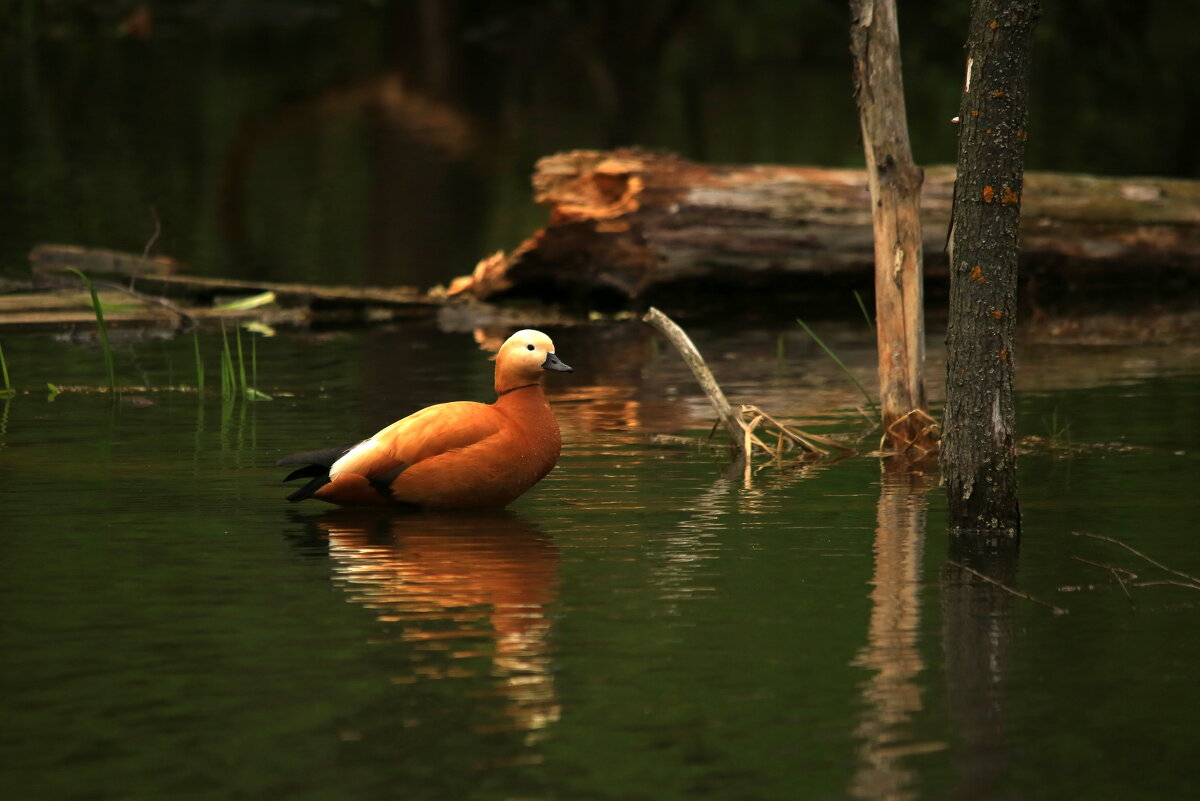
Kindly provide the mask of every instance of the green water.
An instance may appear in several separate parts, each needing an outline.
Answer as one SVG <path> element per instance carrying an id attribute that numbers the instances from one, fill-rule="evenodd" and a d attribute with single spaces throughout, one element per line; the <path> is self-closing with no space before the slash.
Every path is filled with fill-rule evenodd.
<path id="1" fill-rule="evenodd" d="M 1200 574 L 1194 538 L 1200 458 L 1200 360 L 1191 348 L 1027 349 L 1018 411 L 1022 431 L 1105 449 L 1029 452 L 1019 463 L 1026 531 L 1019 555 L 994 567 L 1004 583 L 1067 614 L 994 588 L 949 564 L 965 558 L 945 536 L 944 500 L 933 474 L 921 484 L 882 482 L 878 461 L 863 456 L 815 469 L 762 469 L 749 483 L 719 455 L 649 443 L 649 433 L 703 433 L 709 416 L 684 367 L 636 324 L 551 331 L 575 374 L 550 379 L 566 443 L 558 469 L 502 515 L 360 516 L 313 504 L 288 506 L 273 460 L 287 452 L 357 439 L 409 410 L 438 400 L 488 397 L 490 366 L 471 336 L 423 328 L 275 337 L 258 341 L 260 385 L 275 401 L 224 406 L 212 385 L 218 340 L 201 339 L 210 360 L 208 396 L 153 388 L 192 383 L 190 341 L 118 343 L 118 376 L 134 389 L 121 402 L 68 388 L 48 403 L 43 384 L 104 385 L 103 368 L 93 347 L 43 339 L 5 339 L 9 368 L 22 393 L 1 407 L 0 696 L 5 699 L 0 758 L 7 797 L 35 799 L 420 799 L 1165 798 L 1185 794 L 1199 741 L 1193 725 L 1200 643 L 1200 592 L 1170 584 L 1122 589 L 1109 571 L 1075 558 L 1128 569 L 1146 581 L 1171 577 L 1114 544 L 1071 532 L 1115 537 L 1181 572 Z M 696 339 L 734 395 L 830 430 L 858 430 L 849 391 L 793 333 L 696 331 Z M 869 369 L 869 340 L 841 343 L 852 369 Z"/>

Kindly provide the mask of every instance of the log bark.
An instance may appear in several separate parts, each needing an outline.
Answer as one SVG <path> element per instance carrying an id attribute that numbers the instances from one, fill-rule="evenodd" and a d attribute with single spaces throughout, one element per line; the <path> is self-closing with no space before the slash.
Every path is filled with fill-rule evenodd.
<path id="1" fill-rule="evenodd" d="M 550 209 L 550 222 L 513 251 L 482 260 L 473 274 L 454 280 L 449 292 L 487 298 L 506 292 L 561 297 L 565 292 L 608 293 L 631 300 L 695 282 L 750 288 L 776 288 L 791 281 L 826 281 L 840 276 L 868 276 L 874 262 L 868 181 L 864 170 L 758 165 L 700 165 L 668 153 L 628 149 L 611 151 L 575 151 L 547 156 L 538 162 L 533 179 L 536 200 Z M 1200 181 L 1162 178 L 1110 178 L 1050 173 L 1026 174 L 1022 221 L 1023 258 L 1030 267 L 1074 280 L 1093 281 L 1105 275 L 1144 280 L 1157 271 L 1200 272 Z M 927 167 L 921 195 L 921 227 L 927 279 L 946 280 L 944 250 L 952 203 L 954 167 Z"/>
<path id="2" fill-rule="evenodd" d="M 920 190 L 924 175 L 913 161 L 906 120 L 895 0 L 852 0 L 851 48 L 854 60 L 854 84 L 859 113 L 873 221 L 875 295 L 880 407 L 886 445 L 895 452 L 919 458 L 929 455 L 937 449 L 936 429 L 925 422 L 928 418 L 924 374 L 925 361 Z"/>
<path id="3" fill-rule="evenodd" d="M 1019 231 L 1024 193 L 1023 156 L 1027 132 L 1027 92 L 1032 36 L 1040 10 L 1037 0 L 974 0 L 968 37 L 966 77 L 961 105 L 958 168 L 951 235 L 950 312 L 947 335 L 947 374 L 941 468 L 948 495 L 951 529 L 1019 535 L 1020 526 L 1015 453 L 1015 414 L 1013 400 Z"/>

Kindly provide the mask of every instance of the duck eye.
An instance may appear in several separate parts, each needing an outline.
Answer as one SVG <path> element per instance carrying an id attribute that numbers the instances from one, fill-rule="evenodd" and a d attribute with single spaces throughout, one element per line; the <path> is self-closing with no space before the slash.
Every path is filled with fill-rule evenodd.
<path id="1" fill-rule="evenodd" d="M 532 344 L 528 344 L 527 346 L 527 350 L 531 351 L 535 350 L 535 346 Z"/>

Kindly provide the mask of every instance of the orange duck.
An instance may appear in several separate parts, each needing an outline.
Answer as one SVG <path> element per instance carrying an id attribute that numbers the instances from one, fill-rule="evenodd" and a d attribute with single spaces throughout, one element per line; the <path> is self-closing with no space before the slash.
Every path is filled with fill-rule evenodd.
<path id="1" fill-rule="evenodd" d="M 536 330 L 523 330 L 511 335 L 496 355 L 495 379 L 496 401 L 491 404 L 461 401 L 434 405 L 410 415 L 352 447 L 302 453 L 282 459 L 277 464 L 304 464 L 284 479 L 310 478 L 307 484 L 287 497 L 293 503 L 310 497 L 341 505 L 388 505 L 437 509 L 502 507 L 516 499 L 550 472 L 560 455 L 561 439 L 556 419 L 541 389 L 544 371 L 570 372 L 571 368 L 557 358 L 551 338 Z"/>

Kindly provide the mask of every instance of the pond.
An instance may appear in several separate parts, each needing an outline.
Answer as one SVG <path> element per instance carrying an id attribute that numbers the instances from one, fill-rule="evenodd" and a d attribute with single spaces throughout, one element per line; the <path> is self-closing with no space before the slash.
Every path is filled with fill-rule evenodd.
<path id="1" fill-rule="evenodd" d="M 87 389 L 106 383 L 95 346 L 49 338 L 5 338 L 3 345 L 18 396 L 0 404 L 2 675 L 5 715 L 0 765 L 9 797 L 35 799 L 782 799 L 805 798 L 1137 799 L 1183 795 L 1200 741 L 1194 723 L 1200 655 L 1200 593 L 1176 572 L 1200 574 L 1194 531 L 1200 507 L 1200 351 L 1195 346 L 1083 347 L 1028 344 L 1019 365 L 1019 430 L 1038 436 L 1019 460 L 1025 530 L 1019 554 L 977 567 L 1004 587 L 957 566 L 971 557 L 947 537 L 937 474 L 895 480 L 867 455 L 814 465 L 760 466 L 748 479 L 720 451 L 654 442 L 654 433 L 704 437 L 712 415 L 679 358 L 638 322 L 611 322 L 549 330 L 574 373 L 548 381 L 566 444 L 557 470 L 503 514 L 359 515 L 314 502 L 290 506 L 275 459 L 289 452 L 352 441 L 421 406 L 448 399 L 490 399 L 491 367 L 478 343 L 505 332 L 441 332 L 426 324 L 256 339 L 257 384 L 273 401 L 223 403 L 215 383 L 220 336 L 202 335 L 208 391 L 197 394 L 191 339 L 117 342 L 121 401 Z M 862 433 L 854 389 L 799 330 L 705 326 L 692 332 L 730 395 L 821 431 Z M 872 370 L 871 336 L 861 324 L 829 333 L 839 353 L 866 382 Z M 930 338 L 931 375 L 942 370 L 937 336 Z"/>

